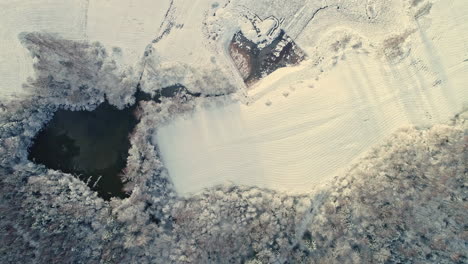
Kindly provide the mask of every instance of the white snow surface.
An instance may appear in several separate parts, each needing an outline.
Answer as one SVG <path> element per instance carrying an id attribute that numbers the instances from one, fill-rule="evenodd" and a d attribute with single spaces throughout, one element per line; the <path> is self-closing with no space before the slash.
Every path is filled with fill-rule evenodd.
<path id="1" fill-rule="evenodd" d="M 87 23 L 87 38 L 90 40 L 99 41 L 107 47 L 118 47 L 122 49 L 122 56 L 120 61 L 124 64 L 131 66 L 135 66 L 142 60 L 145 49 L 158 35 L 164 20 L 164 16 L 170 5 L 171 0 L 115 0 L 111 1 L 107 0 L 89 0 Z"/>
<path id="2" fill-rule="evenodd" d="M 30 54 L 21 44 L 18 38 L 19 33 L 37 31 L 55 34 L 67 39 L 82 41 L 86 40 L 91 42 L 98 41 L 103 44 L 119 63 L 129 66 L 135 67 L 141 72 L 141 63 L 145 49 L 158 34 L 166 12 L 169 7 L 171 0 L 115 0 L 111 1 L 105 0 L 4 0 L 0 2 L 0 74 L 2 81 L 0 88 L 0 100 L 5 100 L 15 95 L 24 96 L 25 92 L 21 87 L 28 77 L 34 77 L 33 64 Z M 119 47 L 123 52 L 113 52 L 113 47 Z"/>
<path id="3" fill-rule="evenodd" d="M 5 1 L 0 1 L 0 75 L 2 79 L 0 86 L 0 100 L 8 98 L 15 94 L 24 95 L 25 91 L 22 89 L 22 85 L 26 80 L 26 78 L 34 76 L 33 65 L 32 59 L 29 53 L 21 44 L 17 36 L 22 32 L 41 31 L 46 31 L 58 34 L 66 38 L 75 40 L 84 38 L 85 32 L 86 2 L 81 0 L 71 0 L 67 1 L 57 0 L 51 0 L 47 1 L 39 0 L 7 0 Z"/>
<path id="4" fill-rule="evenodd" d="M 467 53 L 468 25 L 462 22 L 467 18 L 467 4 L 463 1 L 436 2 L 431 10 L 430 15 L 406 25 L 412 33 L 402 45 L 402 55 L 395 59 L 387 58 L 388 50 L 383 50 L 378 45 L 378 40 L 409 30 L 405 28 L 381 36 L 380 29 L 376 29 L 376 37 L 372 39 L 372 28 L 368 26 L 356 27 L 351 30 L 342 27 L 325 31 L 316 42 L 316 52 L 324 59 L 318 64 L 313 58 L 296 67 L 279 69 L 248 91 L 246 99 L 238 100 L 228 97 L 220 99 L 205 99 L 194 111 L 177 116 L 174 120 L 157 129 L 154 139 L 158 146 L 164 163 L 179 193 L 184 194 L 196 193 L 204 188 L 228 182 L 264 187 L 287 192 L 306 193 L 344 171 L 350 164 L 399 128 L 409 125 L 426 125 L 444 122 L 464 109 L 468 102 L 468 92 L 466 88 L 468 73 Z M 330 51 L 327 45 L 344 36 L 351 36 L 351 42 L 358 40 L 364 43 L 377 43 L 358 49 L 346 49 L 338 52 Z"/>

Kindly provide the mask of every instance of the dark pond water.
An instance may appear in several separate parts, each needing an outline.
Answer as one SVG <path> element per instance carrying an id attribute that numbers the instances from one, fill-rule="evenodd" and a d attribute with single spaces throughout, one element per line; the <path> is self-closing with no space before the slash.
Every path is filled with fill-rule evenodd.
<path id="1" fill-rule="evenodd" d="M 135 95 L 137 103 L 130 107 L 120 110 L 106 102 L 102 103 L 94 111 L 82 111 L 58 110 L 50 121 L 35 137 L 29 151 L 29 160 L 44 165 L 49 168 L 72 174 L 87 183 L 90 188 L 98 193 L 103 199 L 108 200 L 112 197 L 126 198 L 129 194 L 122 191 L 123 183 L 120 175 L 125 166 L 130 146 L 129 134 L 135 129 L 138 121 L 134 113 L 139 102 L 151 100 L 159 102 L 162 97 L 173 97 L 179 95 L 188 95 L 196 97 L 204 96 L 198 93 L 192 93 L 180 84 L 161 89 L 154 97 L 139 90 Z"/>
<path id="2" fill-rule="evenodd" d="M 129 135 L 135 127 L 138 121 L 133 113 L 136 106 L 129 107 L 123 110 L 118 110 L 105 101 L 93 111 L 80 111 L 58 110 L 52 119 L 36 136 L 33 144 L 29 150 L 29 159 L 50 168 L 73 174 L 89 184 L 90 188 L 97 191 L 99 196 L 107 200 L 113 197 L 123 198 L 127 196 L 122 190 L 123 184 L 119 175 L 126 166 L 126 161 L 130 145 Z"/>

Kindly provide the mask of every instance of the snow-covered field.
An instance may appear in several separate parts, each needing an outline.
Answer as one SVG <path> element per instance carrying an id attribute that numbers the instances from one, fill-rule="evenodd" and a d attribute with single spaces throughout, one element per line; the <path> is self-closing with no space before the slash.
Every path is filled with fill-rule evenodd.
<path id="1" fill-rule="evenodd" d="M 6 99 L 15 94 L 21 95 L 25 93 L 22 85 L 28 77 L 34 77 L 33 62 L 29 53 L 21 44 L 18 37 L 21 32 L 32 32 L 36 31 L 57 34 L 61 37 L 72 40 L 100 41 L 111 52 L 116 60 L 128 66 L 140 66 L 145 49 L 158 34 L 166 12 L 169 6 L 170 0 L 143 1 L 123 0 L 112 1 L 102 0 L 7 0 L 0 2 L 0 73 L 2 80 L 0 87 L 0 99 Z M 122 52 L 116 52 L 111 49 L 118 46 Z"/>
<path id="2" fill-rule="evenodd" d="M 468 102 L 468 91 L 466 87 L 468 72 L 468 25 L 462 22 L 467 16 L 468 5 L 462 1 L 436 2 L 429 16 L 415 23 L 412 28 L 413 32 L 406 41 L 401 57 L 393 60 L 378 50 L 349 49 L 341 52 L 338 58 L 320 68 L 313 65 L 314 61 L 310 60 L 295 68 L 280 69 L 260 82 L 248 92 L 248 98 L 240 101 L 227 99 L 214 102 L 210 99 L 193 113 L 186 113 L 158 130 L 155 139 L 161 151 L 163 160 L 179 192 L 184 194 L 197 192 L 206 187 L 227 182 L 265 187 L 290 192 L 307 192 L 338 174 L 353 161 L 401 127 L 408 125 L 425 125 L 443 122 L 462 110 Z M 326 59 L 337 55 L 325 49 L 317 49 Z M 358 28 L 348 32 L 360 36 Z M 332 39 L 340 34 L 329 33 Z M 366 29 L 368 35 L 373 32 Z"/>
<path id="3" fill-rule="evenodd" d="M 115 1 L 99 0 L 89 0 L 87 16 L 87 39 L 94 41 L 99 41 L 107 47 L 118 47 L 122 49 L 122 63 L 130 66 L 134 66 L 141 61 L 146 47 L 158 36 L 166 12 L 170 5 L 171 0 L 119 0 Z"/>
<path id="4" fill-rule="evenodd" d="M 75 0 L 65 1 L 58 0 L 44 1 L 39 1 L 31 0 L 27 1 L 17 0 L 0 1 L 0 75 L 2 79 L 0 86 L 0 98 L 4 99 L 15 94 L 24 94 L 25 92 L 22 88 L 22 84 L 25 82 L 27 77 L 33 77 L 34 75 L 32 58 L 29 53 L 21 44 L 17 36 L 22 32 L 41 31 L 46 31 L 59 34 L 65 38 L 75 40 L 84 38 L 85 34 L 86 1 Z"/>

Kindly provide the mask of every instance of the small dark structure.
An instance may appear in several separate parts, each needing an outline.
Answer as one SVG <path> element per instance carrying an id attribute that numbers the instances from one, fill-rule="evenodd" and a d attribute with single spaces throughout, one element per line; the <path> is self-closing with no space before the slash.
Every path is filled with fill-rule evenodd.
<path id="1" fill-rule="evenodd" d="M 258 45 L 248 39 L 240 32 L 235 34 L 229 46 L 230 55 L 244 80 L 244 81 L 248 87 L 260 79 L 270 74 L 279 68 L 285 67 L 298 64 L 306 58 L 306 55 L 283 30 L 269 45 L 259 49 Z"/>

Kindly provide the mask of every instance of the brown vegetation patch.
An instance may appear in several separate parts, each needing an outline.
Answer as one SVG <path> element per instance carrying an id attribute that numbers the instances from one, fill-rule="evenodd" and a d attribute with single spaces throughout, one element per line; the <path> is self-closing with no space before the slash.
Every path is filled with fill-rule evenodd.
<path id="1" fill-rule="evenodd" d="M 242 77 L 246 85 L 250 86 L 262 78 L 270 74 L 280 68 L 299 64 L 302 61 L 306 58 L 306 54 L 298 47 L 290 37 L 286 35 L 282 30 L 278 37 L 275 39 L 268 45 L 262 48 L 248 39 L 240 32 L 235 34 L 229 46 L 229 53 L 235 65 Z"/>

